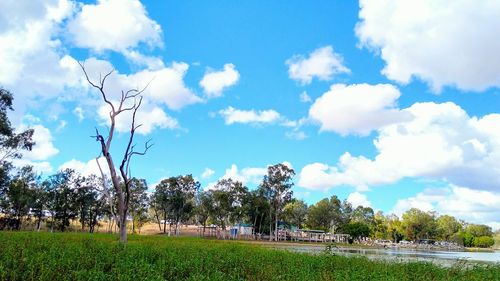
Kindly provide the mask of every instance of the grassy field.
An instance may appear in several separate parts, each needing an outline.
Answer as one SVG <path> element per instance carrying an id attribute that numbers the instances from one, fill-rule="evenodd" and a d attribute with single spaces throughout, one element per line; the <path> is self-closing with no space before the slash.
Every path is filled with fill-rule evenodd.
<path id="1" fill-rule="evenodd" d="M 494 238 L 495 239 L 495 243 L 493 247 L 495 249 L 500 250 L 500 234 L 496 234 Z"/>
<path id="2" fill-rule="evenodd" d="M 371 261 L 365 258 L 351 258 L 327 255 L 311 255 L 266 249 L 258 245 L 245 244 L 237 242 L 206 240 L 195 238 L 170 238 L 159 236 L 131 236 L 129 243 L 126 247 L 119 244 L 116 236 L 104 234 L 48 233 L 20 232 L 0 232 L 0 280 L 130 280 L 138 281 L 143 280 L 500 280 L 500 266 L 477 266 L 465 270 L 461 265 L 446 269 L 427 263 L 395 263 L 379 261 Z"/>

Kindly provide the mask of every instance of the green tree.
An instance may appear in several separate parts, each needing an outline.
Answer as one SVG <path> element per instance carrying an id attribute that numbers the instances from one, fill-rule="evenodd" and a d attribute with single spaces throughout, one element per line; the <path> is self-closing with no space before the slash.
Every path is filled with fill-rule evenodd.
<path id="1" fill-rule="evenodd" d="M 269 225 L 271 224 L 270 213 L 271 215 L 271 208 L 270 203 L 266 196 L 266 191 L 261 187 L 258 188 L 250 192 L 246 202 L 247 206 L 246 211 L 246 215 L 248 219 L 253 225 L 255 233 L 270 233 Z"/>
<path id="2" fill-rule="evenodd" d="M 132 232 L 136 234 L 136 225 L 140 231 L 141 226 L 147 221 L 148 204 L 149 198 L 146 192 L 147 190 L 147 185 L 146 180 L 142 179 L 132 178 L 130 185 L 130 197 L 129 212 L 132 218 Z"/>
<path id="3" fill-rule="evenodd" d="M 209 219 L 211 214 L 213 213 L 213 206 L 214 202 L 213 193 L 208 191 L 201 191 L 203 192 L 199 192 L 197 196 L 196 201 L 197 202 L 195 211 L 197 220 L 198 224 L 199 222 L 203 227 L 203 234 L 205 234 L 205 230 Z"/>
<path id="4" fill-rule="evenodd" d="M 74 185 L 75 173 L 73 170 L 67 169 L 50 176 L 44 184 L 45 188 L 47 191 L 47 207 L 51 215 L 51 232 L 56 228 L 60 231 L 65 231 L 70 224 L 71 220 L 77 217 L 78 213 L 78 206 L 75 201 L 76 198 Z"/>
<path id="5" fill-rule="evenodd" d="M 166 228 L 167 220 L 170 220 L 170 230 L 172 224 L 175 224 L 175 231 L 178 235 L 178 224 L 183 221 L 189 218 L 194 208 L 195 203 L 194 198 L 199 189 L 200 185 L 199 182 L 195 181 L 191 175 L 184 176 L 172 177 L 161 181 L 156 187 L 153 202 L 157 212 L 163 214 L 163 222 L 164 220 L 163 232 L 166 233 Z"/>
<path id="6" fill-rule="evenodd" d="M 271 209 L 274 216 L 274 238 L 276 242 L 278 238 L 278 221 L 280 218 L 284 205 L 291 200 L 293 192 L 291 190 L 293 184 L 292 180 L 296 172 L 291 168 L 284 164 L 281 163 L 268 167 L 267 175 L 265 175 L 263 181 L 260 186 L 266 191 L 266 195 L 270 202 Z"/>
<path id="7" fill-rule="evenodd" d="M 227 225 L 233 223 L 240 222 L 243 218 L 245 214 L 245 201 L 248 195 L 248 190 L 241 182 L 230 179 L 221 179 L 216 184 L 211 192 L 213 200 L 212 217 L 216 223 L 216 224 L 220 226 L 225 230 Z"/>
<path id="8" fill-rule="evenodd" d="M 330 199 L 325 198 L 319 201 L 315 204 L 309 207 L 307 218 L 307 225 L 311 228 L 316 229 L 320 229 L 326 231 L 331 231 L 334 227 L 333 231 L 337 230 L 342 221 L 341 201 L 334 194 Z"/>
<path id="9" fill-rule="evenodd" d="M 459 232 L 462 228 L 462 227 L 461 223 L 452 216 L 447 215 L 443 215 L 439 217 L 438 217 L 436 221 L 437 229 L 437 233 L 439 238 L 446 241 L 450 241 L 455 234 Z"/>
<path id="10" fill-rule="evenodd" d="M 283 214 L 284 220 L 290 224 L 295 226 L 299 228 L 302 228 L 306 220 L 307 216 L 308 208 L 306 204 L 301 200 L 293 199 L 293 200 L 285 205 L 283 209 Z"/>
<path id="11" fill-rule="evenodd" d="M 0 165 L 0 173 L 2 173 L 3 167 L 8 160 L 17 158 L 21 158 L 22 154 L 19 152 L 22 150 L 31 150 L 34 144 L 35 144 L 32 138 L 34 131 L 32 128 L 19 133 L 15 133 L 15 130 L 12 126 L 8 118 L 8 111 L 13 109 L 12 105 L 13 101 L 13 97 L 12 93 L 0 87 Z"/>
<path id="12" fill-rule="evenodd" d="M 14 229 L 19 230 L 22 224 L 23 219 L 26 219 L 30 212 L 32 205 L 35 187 L 37 184 L 38 178 L 31 166 L 25 166 L 20 169 L 10 183 L 4 195 L 4 198 L 0 200 L 0 203 L 5 214 L 11 219 L 11 223 Z"/>
<path id="13" fill-rule="evenodd" d="M 344 231 L 345 233 L 350 235 L 352 239 L 357 240 L 361 238 L 368 237 L 370 234 L 370 228 L 366 223 L 362 222 L 351 222 L 344 227 Z"/>
<path id="14" fill-rule="evenodd" d="M 416 241 L 414 240 L 433 238 L 436 232 L 436 222 L 434 213 L 430 212 L 424 212 L 416 208 L 412 208 L 403 214 L 402 225 L 406 239 Z"/>

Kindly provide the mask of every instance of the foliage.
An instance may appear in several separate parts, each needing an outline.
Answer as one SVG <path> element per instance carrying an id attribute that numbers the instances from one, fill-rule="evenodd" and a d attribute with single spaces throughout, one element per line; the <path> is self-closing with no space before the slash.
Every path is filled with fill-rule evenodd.
<path id="1" fill-rule="evenodd" d="M 32 128 L 19 133 L 16 133 L 9 120 L 7 114 L 8 110 L 13 110 L 12 104 L 13 102 L 13 97 L 12 93 L 0 87 L 0 164 L 4 165 L 9 160 L 22 157 L 20 150 L 31 150 L 34 144 L 33 137 L 34 131 Z"/>
<path id="2" fill-rule="evenodd" d="M 408 240 L 413 240 L 426 239 L 434 237 L 436 228 L 435 223 L 435 217 L 434 213 L 429 212 L 425 212 L 415 208 L 411 208 L 401 216 L 403 217 L 402 224 L 403 229 L 405 236 Z"/>
<path id="3" fill-rule="evenodd" d="M 292 199 L 293 191 L 291 191 L 293 184 L 292 180 L 295 174 L 295 170 L 282 163 L 271 166 L 269 166 L 267 172 L 260 186 L 264 191 L 270 203 L 271 209 L 270 216 L 274 215 L 274 228 L 275 232 L 274 236 L 277 241 L 278 221 L 280 218 L 284 205 Z"/>
<path id="4" fill-rule="evenodd" d="M 342 219 L 341 202 L 338 198 L 334 195 L 329 199 L 326 198 L 319 201 L 315 204 L 309 207 L 309 210 L 307 218 L 307 224 L 310 228 L 314 229 L 318 229 L 327 231 L 331 231 L 332 227 L 341 225 Z"/>
<path id="5" fill-rule="evenodd" d="M 366 223 L 362 222 L 351 222 L 345 226 L 345 233 L 350 235 L 352 239 L 356 239 L 356 240 L 364 237 L 368 237 L 370 234 L 370 229 L 368 225 Z"/>
<path id="6" fill-rule="evenodd" d="M 199 182 L 195 181 L 191 175 L 172 177 L 163 180 L 157 185 L 152 200 L 152 205 L 155 209 L 155 213 L 158 218 L 161 214 L 163 217 L 163 232 L 166 233 L 166 228 L 167 220 L 170 220 L 170 225 L 175 225 L 177 231 L 177 224 L 190 218 L 195 206 L 194 198 L 199 189 L 200 185 Z"/>
<path id="7" fill-rule="evenodd" d="M 290 224 L 299 228 L 303 228 L 302 227 L 305 223 L 307 216 L 308 208 L 306 204 L 301 200 L 293 199 L 293 200 L 285 205 L 283 209 L 283 216 L 284 220 Z"/>

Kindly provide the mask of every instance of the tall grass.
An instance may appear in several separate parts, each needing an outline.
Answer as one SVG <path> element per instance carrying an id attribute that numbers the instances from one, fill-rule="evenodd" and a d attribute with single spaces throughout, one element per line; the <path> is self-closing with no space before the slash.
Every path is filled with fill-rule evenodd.
<path id="1" fill-rule="evenodd" d="M 192 238 L 170 238 L 158 236 L 130 236 L 128 246 L 120 245 L 116 236 L 104 234 L 46 233 L 18 232 L 0 232 L 0 280 L 106 280 L 237 280 L 500 280 L 500 266 L 476 266 L 466 269 L 462 267 L 442 268 L 429 263 L 399 263 L 383 261 L 371 261 L 362 257 L 347 257 L 324 255 L 311 255 L 267 249 L 260 246 L 234 242 L 207 240 Z"/>

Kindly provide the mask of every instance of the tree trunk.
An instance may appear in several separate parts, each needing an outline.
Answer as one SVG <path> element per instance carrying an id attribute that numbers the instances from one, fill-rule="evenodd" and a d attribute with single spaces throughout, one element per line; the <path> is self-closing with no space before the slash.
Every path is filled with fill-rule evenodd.
<path id="1" fill-rule="evenodd" d="M 278 238 L 278 213 L 276 209 L 275 216 L 275 241 L 276 241 L 280 240 Z"/>

